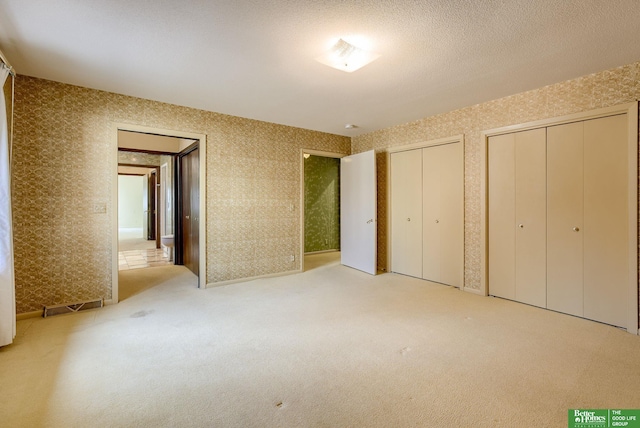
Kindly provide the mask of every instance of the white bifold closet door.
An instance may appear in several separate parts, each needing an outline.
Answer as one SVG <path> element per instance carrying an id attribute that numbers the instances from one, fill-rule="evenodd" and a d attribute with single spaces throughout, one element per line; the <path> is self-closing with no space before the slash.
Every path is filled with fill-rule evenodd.
<path id="1" fill-rule="evenodd" d="M 464 182 L 462 143 L 451 143 L 422 149 L 422 179 L 423 247 L 422 262 L 423 278 L 429 280 L 459 287 L 463 287 L 464 275 L 464 221 L 463 194 Z"/>
<path id="2" fill-rule="evenodd" d="M 584 127 L 582 121 L 564 125 L 549 127 L 547 131 L 549 159 L 547 164 L 548 190 L 548 203 L 549 217 L 547 234 L 548 250 L 547 255 L 548 277 L 547 283 L 548 287 L 547 308 L 572 315 L 583 316 L 584 250 L 584 217 L 584 158 L 583 147 Z"/>
<path id="3" fill-rule="evenodd" d="M 394 153 L 391 154 L 390 179 L 392 188 L 391 195 L 391 205 L 392 209 L 391 224 L 392 235 L 391 244 L 391 261 L 392 271 L 411 276 L 422 278 L 423 269 L 422 246 L 422 151 L 418 149 Z"/>
<path id="4" fill-rule="evenodd" d="M 489 294 L 618 326 L 627 326 L 627 294 L 629 279 L 629 250 L 636 237 L 629 237 L 629 158 L 627 114 L 618 115 L 490 137 L 488 144 L 488 194 Z"/>
<path id="5" fill-rule="evenodd" d="M 462 288 L 464 279 L 464 176 L 462 143 L 458 142 L 398 152 L 390 154 L 391 220 L 391 271 Z"/>
<path id="6" fill-rule="evenodd" d="M 626 296 L 628 280 L 628 170 L 627 115 L 618 115 L 548 128 L 548 148 L 549 152 L 548 173 L 549 203 L 548 258 L 548 308 L 619 326 L 626 326 Z"/>
<path id="7" fill-rule="evenodd" d="M 489 173 L 489 274 L 490 294 L 546 308 L 546 179 L 545 174 L 546 152 L 546 141 L 544 128 L 491 137 L 488 145 Z"/>

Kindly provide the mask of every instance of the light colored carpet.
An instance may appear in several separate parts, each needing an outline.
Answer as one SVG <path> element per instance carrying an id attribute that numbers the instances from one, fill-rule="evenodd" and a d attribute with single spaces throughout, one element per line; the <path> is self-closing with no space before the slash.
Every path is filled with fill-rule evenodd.
<path id="1" fill-rule="evenodd" d="M 155 283 L 117 305 L 74 315 L 19 321 L 16 344 L 0 349 L 0 425 L 10 427 L 427 427 L 566 427 L 569 408 L 640 408 L 640 338 L 613 327 L 504 300 L 477 296 L 451 288 L 395 274 L 372 276 L 332 263 L 297 275 L 260 280 L 200 290 L 195 287 L 195 278 L 185 267 L 169 266 L 152 269 L 163 274 L 151 280 Z"/>
<path id="2" fill-rule="evenodd" d="M 120 228 L 118 231 L 118 252 L 136 250 L 152 249 L 156 248 L 156 240 L 147 240 L 144 236 L 141 228 Z"/>

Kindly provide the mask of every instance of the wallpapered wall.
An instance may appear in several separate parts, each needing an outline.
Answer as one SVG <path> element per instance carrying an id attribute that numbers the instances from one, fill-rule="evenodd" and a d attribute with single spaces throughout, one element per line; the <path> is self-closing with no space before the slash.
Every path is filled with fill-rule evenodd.
<path id="1" fill-rule="evenodd" d="M 576 113 L 636 101 L 640 96 L 640 62 L 555 84 L 538 89 L 453 111 L 352 138 L 352 154 L 374 149 L 377 154 L 378 184 L 378 263 L 380 267 L 387 267 L 387 211 L 386 152 L 388 148 L 463 134 L 465 139 L 465 286 L 474 289 L 480 289 L 480 248 L 480 169 L 481 131 L 490 129 Z"/>
<path id="2" fill-rule="evenodd" d="M 118 122 L 207 135 L 207 180 L 206 184 L 207 224 L 206 281 L 212 283 L 300 269 L 300 261 L 290 262 L 290 256 L 300 254 L 300 164 L 301 148 L 349 154 L 350 150 L 349 138 L 156 102 L 19 75 L 16 80 L 14 161 L 13 168 L 14 239 L 17 313 L 41 310 L 42 306 L 111 297 L 111 207 L 111 193 L 116 167 L 113 122 Z M 94 204 L 106 204 L 107 214 L 94 214 Z"/>
<path id="3" fill-rule="evenodd" d="M 158 154 L 147 153 L 128 151 L 118 150 L 118 164 L 135 165 L 157 166 L 161 166 L 161 160 L 162 156 Z"/>
<path id="4" fill-rule="evenodd" d="M 339 181 L 340 159 L 310 155 L 304 162 L 305 199 L 304 214 L 305 252 L 313 252 L 340 248 L 340 185 Z"/>

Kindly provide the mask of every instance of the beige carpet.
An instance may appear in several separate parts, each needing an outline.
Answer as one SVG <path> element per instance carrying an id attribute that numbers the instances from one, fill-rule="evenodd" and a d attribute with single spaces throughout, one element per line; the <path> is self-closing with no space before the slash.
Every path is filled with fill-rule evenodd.
<path id="1" fill-rule="evenodd" d="M 143 235 L 142 229 L 130 228 L 120 228 L 118 232 L 118 251 L 122 252 L 123 251 L 139 250 L 152 249 L 156 248 L 156 240 L 147 240 Z"/>
<path id="2" fill-rule="evenodd" d="M 196 278 L 182 266 L 154 267 L 154 287 L 143 289 L 117 305 L 74 315 L 19 321 L 17 343 L 0 350 L 0 425 L 10 427 L 519 427 L 566 427 L 568 408 L 640 408 L 640 338 L 608 326 L 499 299 L 482 297 L 392 273 L 374 277 L 333 263 L 296 275 L 241 283 L 204 290 L 195 289 Z"/>

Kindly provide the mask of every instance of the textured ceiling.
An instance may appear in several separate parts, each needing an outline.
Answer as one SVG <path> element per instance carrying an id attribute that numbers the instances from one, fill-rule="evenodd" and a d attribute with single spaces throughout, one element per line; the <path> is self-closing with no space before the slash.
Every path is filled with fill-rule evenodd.
<path id="1" fill-rule="evenodd" d="M 18 73 L 165 102 L 337 134 L 352 136 L 640 60 L 640 0 L 360 0 L 356 1 L 216 0 L 0 0 L 0 47 Z M 314 61 L 333 40 L 351 35 L 365 36 L 381 58 L 354 73 L 345 73 Z M 353 123 L 358 127 L 347 131 L 344 124 Z"/>

